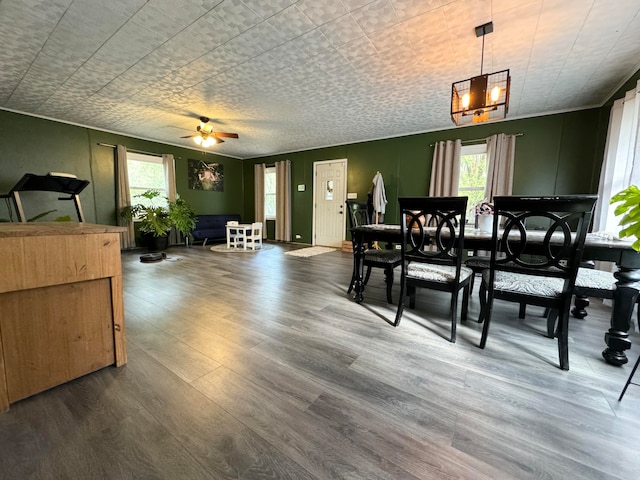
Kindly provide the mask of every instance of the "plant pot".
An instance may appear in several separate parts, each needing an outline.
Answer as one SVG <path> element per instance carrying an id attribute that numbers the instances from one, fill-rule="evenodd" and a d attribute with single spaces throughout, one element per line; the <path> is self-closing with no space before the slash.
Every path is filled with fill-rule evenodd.
<path id="1" fill-rule="evenodd" d="M 151 252 L 157 252 L 162 251 L 167 249 L 169 245 L 169 236 L 167 235 L 157 237 L 150 233 L 141 232 L 141 238 L 144 246 Z"/>
<path id="2" fill-rule="evenodd" d="M 478 218 L 478 228 L 480 232 L 487 233 L 492 233 L 493 229 L 493 215 L 479 215 Z"/>

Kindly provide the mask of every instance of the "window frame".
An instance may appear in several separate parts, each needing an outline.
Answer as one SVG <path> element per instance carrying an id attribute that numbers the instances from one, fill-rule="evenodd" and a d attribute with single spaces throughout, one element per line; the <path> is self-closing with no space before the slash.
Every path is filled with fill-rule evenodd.
<path id="1" fill-rule="evenodd" d="M 160 193 L 160 197 L 157 203 L 161 203 L 160 199 L 165 199 L 168 195 L 168 189 L 164 172 L 164 167 L 163 158 L 158 156 L 144 154 L 131 152 L 127 152 L 128 182 L 129 180 L 129 196 L 131 205 L 142 203 L 146 203 L 139 198 L 134 198 L 134 191 L 158 190 Z M 132 161 L 135 162 L 141 162 L 159 165 L 162 170 L 162 181 L 163 183 L 162 188 L 154 186 L 148 186 L 134 185 L 132 182 L 130 165 Z"/>
<path id="2" fill-rule="evenodd" d="M 480 186 L 462 187 L 466 189 L 461 193 L 461 185 L 458 181 L 457 194 L 459 196 L 469 196 L 467 192 L 482 190 L 484 198 L 484 191 L 486 187 L 488 172 L 488 146 L 486 142 L 468 145 L 462 145 L 460 153 L 460 158 L 472 155 L 485 155 L 485 174 L 484 183 Z M 468 212 L 475 212 L 475 204 L 471 203 L 468 206 Z M 469 222 L 473 217 L 468 217 Z M 462 167 L 461 163 L 459 168 Z"/>
<path id="3" fill-rule="evenodd" d="M 276 170 L 275 166 L 265 167 L 264 178 L 264 194 L 265 216 L 265 220 L 276 220 L 277 214 L 277 210 L 271 215 L 267 214 L 267 204 L 268 206 L 267 197 L 274 197 L 274 210 L 278 209 L 275 207 L 277 199 L 277 189 L 276 174 Z M 267 177 L 273 175 L 274 179 L 274 192 L 267 192 Z"/>

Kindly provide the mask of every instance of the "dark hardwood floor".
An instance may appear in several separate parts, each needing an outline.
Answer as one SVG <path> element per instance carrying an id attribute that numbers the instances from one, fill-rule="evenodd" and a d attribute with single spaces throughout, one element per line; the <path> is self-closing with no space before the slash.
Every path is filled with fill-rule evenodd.
<path id="1" fill-rule="evenodd" d="M 639 352 L 640 338 L 634 325 L 628 365 L 620 368 L 607 365 L 601 357 L 610 310 L 594 300 L 586 320 L 572 320 L 570 327 L 570 372 L 557 368 L 557 343 L 544 336 L 546 326 L 540 309 L 530 306 L 526 320 L 517 320 L 517 305 L 497 302 L 486 350 L 478 349 L 481 327 L 472 320 L 458 327 L 458 343 L 449 344 L 448 295 L 419 289 L 416 310 L 407 308 L 399 328 L 390 327 L 396 308 L 386 303 L 382 271 L 374 271 L 361 306 L 346 294 L 351 272 L 352 255 L 338 251 L 304 259 L 282 254 L 296 245 L 276 245 L 271 249 L 253 254 L 215 253 L 201 246 L 171 248 L 168 260 L 153 265 L 138 262 L 139 253 L 123 253 L 128 364 L 121 368 L 110 367 L 12 405 L 10 411 L 0 416 L 0 479 L 364 479 L 640 479 L 640 387 L 631 386 L 621 404 L 616 400 Z M 472 318 L 478 315 L 479 303 L 475 296 L 469 309 Z"/>

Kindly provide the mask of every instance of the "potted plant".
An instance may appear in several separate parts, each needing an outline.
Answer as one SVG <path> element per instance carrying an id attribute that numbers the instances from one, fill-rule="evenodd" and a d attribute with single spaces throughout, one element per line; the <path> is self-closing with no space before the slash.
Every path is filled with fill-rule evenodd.
<path id="1" fill-rule="evenodd" d="M 632 185 L 612 196 L 610 204 L 619 203 L 613 211 L 616 216 L 625 215 L 620 219 L 619 224 L 622 228 L 619 233 L 619 238 L 630 237 L 636 237 L 632 247 L 635 251 L 640 251 L 640 190 L 636 185 Z"/>
<path id="2" fill-rule="evenodd" d="M 195 227 L 196 221 L 196 214 L 192 207 L 183 199 L 179 197 L 174 201 L 169 201 L 166 197 L 162 197 L 158 190 L 148 190 L 133 197 L 146 199 L 135 205 L 124 207 L 121 212 L 121 216 L 127 220 L 135 220 L 139 222 L 139 229 L 147 245 L 152 251 L 163 250 L 168 247 L 168 234 L 173 227 L 187 238 L 192 239 L 192 231 Z"/>

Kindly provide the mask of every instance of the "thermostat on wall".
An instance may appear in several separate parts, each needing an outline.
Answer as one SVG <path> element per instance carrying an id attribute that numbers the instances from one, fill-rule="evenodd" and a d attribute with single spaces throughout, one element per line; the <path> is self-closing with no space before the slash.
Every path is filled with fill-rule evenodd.
<path id="1" fill-rule="evenodd" d="M 357 193 L 347 193 L 347 199 L 357 199 Z"/>

